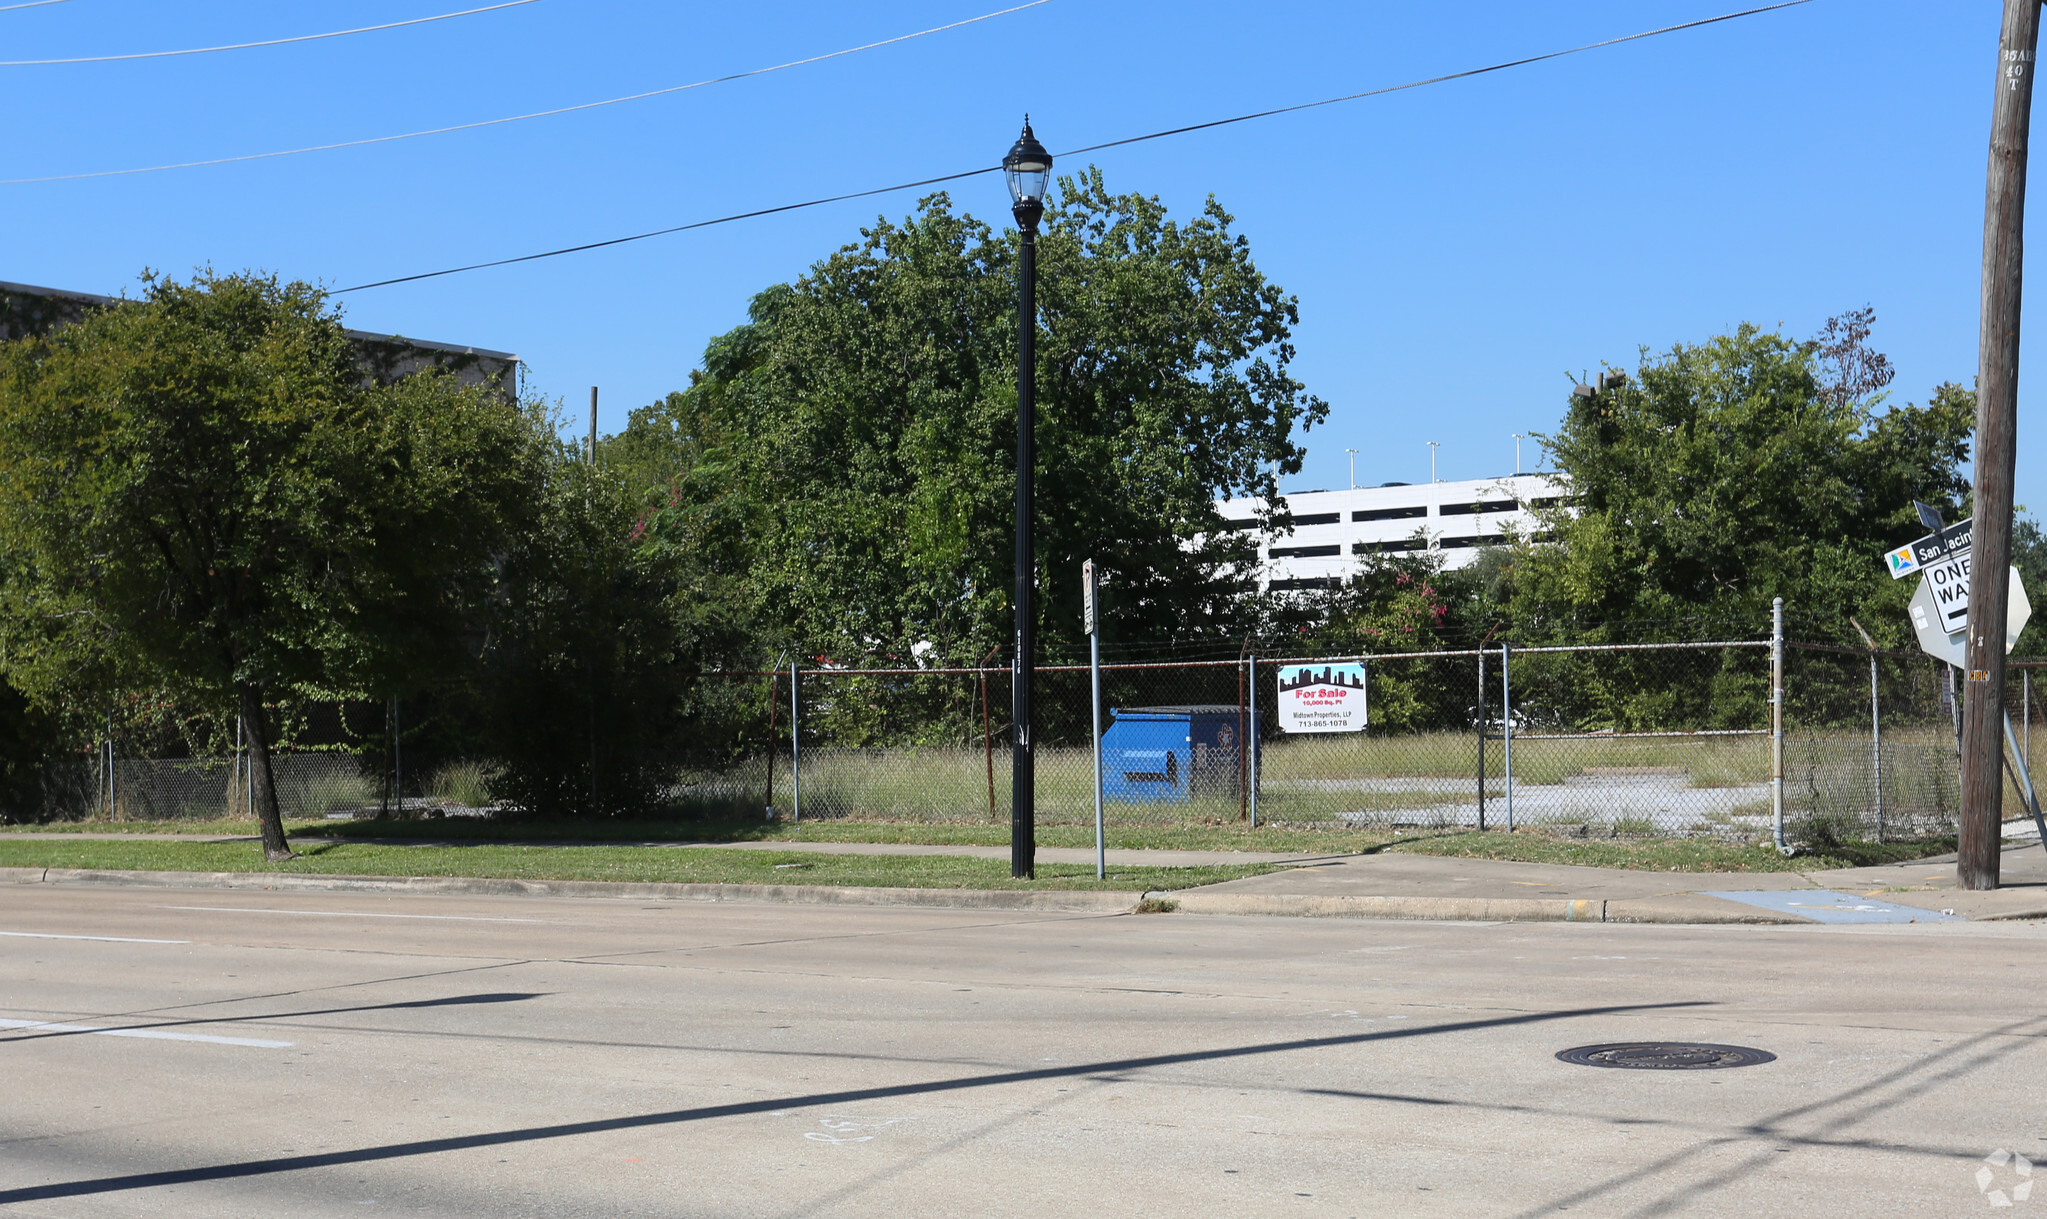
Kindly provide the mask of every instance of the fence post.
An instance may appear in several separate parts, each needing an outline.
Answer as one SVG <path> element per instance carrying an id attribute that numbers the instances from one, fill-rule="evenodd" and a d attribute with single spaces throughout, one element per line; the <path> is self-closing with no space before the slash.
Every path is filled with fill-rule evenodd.
<path id="1" fill-rule="evenodd" d="M 766 769 L 766 785 L 765 816 L 768 821 L 775 820 L 773 773 L 775 763 L 773 757 L 774 749 L 773 740 L 776 734 L 779 696 L 779 656 L 776 662 L 776 668 L 770 671 L 768 751 Z"/>
<path id="2" fill-rule="evenodd" d="M 102 787 L 105 799 L 104 803 L 108 819 L 113 820 L 115 816 L 114 748 L 111 721 L 111 713 L 108 712 L 105 724 L 105 743 L 103 752 Z"/>
<path id="3" fill-rule="evenodd" d="M 1771 777 L 1774 844 L 1783 856 L 1789 857 L 1793 852 L 1784 840 L 1784 773 L 1783 754 L 1784 732 L 1784 696 L 1783 673 L 1784 649 L 1783 620 L 1783 599 L 1779 596 L 1773 600 L 1771 657 Z"/>
<path id="4" fill-rule="evenodd" d="M 984 722 L 984 757 L 986 772 L 988 813 L 992 821 L 996 816 L 995 793 L 992 764 L 992 721 L 989 703 L 986 666 L 993 656 L 992 651 L 990 656 L 983 658 L 981 672 L 979 676 L 980 691 Z"/>
<path id="5" fill-rule="evenodd" d="M 1879 677 L 1877 646 L 1873 639 L 1853 616 L 1848 620 L 1862 637 L 1869 652 L 1872 729 L 1872 779 L 1874 796 L 1876 841 L 1884 842 L 1885 820 L 1880 724 Z"/>
<path id="6" fill-rule="evenodd" d="M 1871 702 L 1872 720 L 1872 759 L 1876 822 L 1876 836 L 1879 843 L 1885 841 L 1885 813 L 1881 740 L 1878 662 L 1873 651 L 1870 657 Z"/>
<path id="7" fill-rule="evenodd" d="M 1248 705 L 1249 709 L 1249 740 L 1247 744 L 1249 759 L 1248 806 L 1250 827 L 1254 829 L 1258 826 L 1258 773 L 1259 769 L 1258 724 L 1256 693 L 1256 658 L 1254 653 L 1249 659 L 1248 667 L 1249 683 Z"/>
<path id="8" fill-rule="evenodd" d="M 1246 738 L 1248 734 L 1245 715 L 1245 685 L 1244 670 L 1241 659 L 1236 671 L 1239 681 L 1239 719 L 1237 741 L 1239 748 L 1239 775 L 1240 821 L 1248 815 L 1248 758 Z"/>
<path id="9" fill-rule="evenodd" d="M 394 788 L 399 816 L 403 818 L 404 806 L 402 756 L 402 724 L 400 718 L 400 700 L 394 695 L 392 701 L 394 774 L 395 772 Z"/>
<path id="10" fill-rule="evenodd" d="M 1506 818 L 1506 830 L 1511 833 L 1515 831 L 1512 753 L 1512 724 L 1509 644 L 1503 642 L 1501 646 L 1502 654 L 1502 686 L 1503 760 Z"/>
<path id="11" fill-rule="evenodd" d="M 1486 787 L 1486 751 L 1487 731 L 1485 650 L 1481 645 L 1477 652 L 1478 687 L 1477 709 L 1477 827 L 1480 832 L 1487 830 Z"/>
<path id="12" fill-rule="evenodd" d="M 801 809 L 800 800 L 799 711 L 799 688 L 798 661 L 791 659 L 792 687 L 791 691 L 792 813 L 791 822 L 800 822 Z"/>

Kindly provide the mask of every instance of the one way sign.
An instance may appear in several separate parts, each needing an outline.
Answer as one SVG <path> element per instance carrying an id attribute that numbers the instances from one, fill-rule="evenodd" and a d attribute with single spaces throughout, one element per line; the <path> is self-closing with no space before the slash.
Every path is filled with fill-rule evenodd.
<path id="1" fill-rule="evenodd" d="M 1925 567 L 1922 585 L 1929 593 L 1938 624 L 1947 633 L 1965 632 L 1968 622 L 1970 566 L 1971 555 L 1965 551 Z"/>

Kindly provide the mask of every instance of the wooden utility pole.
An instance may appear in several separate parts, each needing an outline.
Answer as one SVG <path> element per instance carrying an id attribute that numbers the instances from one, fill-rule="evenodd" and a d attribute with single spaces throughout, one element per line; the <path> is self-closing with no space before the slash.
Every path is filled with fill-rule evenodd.
<path id="1" fill-rule="evenodd" d="M 2005 638 L 2014 482 L 2018 367 L 2020 344 L 2023 218 L 2031 99 L 2042 0 L 2005 0 L 1997 67 L 1987 181 L 1982 280 L 1969 624 L 1965 648 L 1961 773 L 1962 803 L 1957 874 L 1962 889 L 1979 890 L 1998 888 L 2000 875 Z"/>
<path id="2" fill-rule="evenodd" d="M 589 427 L 587 457 L 588 463 L 594 466 L 597 449 L 597 422 L 599 387 L 593 386 L 590 393 Z"/>

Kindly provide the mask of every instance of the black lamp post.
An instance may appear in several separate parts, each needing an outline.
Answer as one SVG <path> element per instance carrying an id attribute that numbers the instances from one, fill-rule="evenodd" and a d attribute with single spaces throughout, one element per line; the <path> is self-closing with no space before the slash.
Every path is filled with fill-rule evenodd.
<path id="1" fill-rule="evenodd" d="M 1035 243 L 1053 159 L 1032 133 L 1027 115 L 1022 133 L 1004 159 L 1003 166 L 1021 236 L 1019 291 L 1017 466 L 1015 496 L 1015 646 L 1013 660 L 1012 877 L 1033 878 L 1035 865 L 1034 766 L 1032 731 L 1032 696 L 1035 673 L 1034 636 L 1034 595 L 1033 480 L 1035 461 L 1034 421 L 1035 291 Z"/>

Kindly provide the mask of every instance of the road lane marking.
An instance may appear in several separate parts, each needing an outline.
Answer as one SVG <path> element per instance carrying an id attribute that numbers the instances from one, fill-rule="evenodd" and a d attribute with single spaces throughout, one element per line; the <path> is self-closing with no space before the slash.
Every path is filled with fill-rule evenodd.
<path id="1" fill-rule="evenodd" d="M 345 917 L 455 921 L 476 921 L 522 923 L 543 923 L 547 920 L 509 917 L 469 916 L 447 916 L 270 908 L 173 906 L 161 906 L 160 909 L 187 911 L 218 912 L 244 912 Z"/>
<path id="2" fill-rule="evenodd" d="M 0 1029 L 63 1033 L 80 1033 L 132 1038 L 206 1043 L 256 1048 L 290 1048 L 293 1042 L 144 1029 L 107 1028 L 15 1019 L 0 1019 Z"/>
<path id="3" fill-rule="evenodd" d="M 131 943 L 138 943 L 180 945 L 191 943 L 186 940 L 149 939 L 141 938 L 43 933 L 31 933 L 11 931 L 0 931 L 0 936 L 23 938 L 33 938 Z"/>

